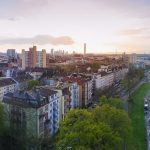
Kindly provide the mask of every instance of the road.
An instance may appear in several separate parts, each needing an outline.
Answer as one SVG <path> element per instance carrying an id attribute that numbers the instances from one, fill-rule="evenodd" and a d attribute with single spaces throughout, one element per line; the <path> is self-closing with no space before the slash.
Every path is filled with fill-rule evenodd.
<path id="1" fill-rule="evenodd" d="M 147 133 L 147 143 L 148 147 L 147 145 L 148 149 L 149 150 L 150 150 L 150 90 L 147 95 L 144 99 L 145 99 L 145 102 L 147 99 L 148 105 L 148 111 L 144 111 L 146 112 L 148 113 L 145 113 L 145 121 Z"/>

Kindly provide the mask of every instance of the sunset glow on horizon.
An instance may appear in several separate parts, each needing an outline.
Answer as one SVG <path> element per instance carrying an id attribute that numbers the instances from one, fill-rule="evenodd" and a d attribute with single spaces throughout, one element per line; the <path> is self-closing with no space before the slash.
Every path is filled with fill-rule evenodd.
<path id="1" fill-rule="evenodd" d="M 27 49 L 33 45 L 37 45 L 38 49 L 46 49 L 48 53 L 53 48 L 57 50 L 63 49 L 71 53 L 74 51 L 78 52 L 83 53 L 83 43 L 86 42 L 87 44 L 87 53 L 120 53 L 124 52 L 129 53 L 150 53 L 150 1 L 148 0 L 102 0 L 33 0 L 6 0 L 4 1 L 0 1 L 0 52 L 6 51 L 9 48 L 15 48 L 19 52 L 21 52 L 21 49 Z"/>

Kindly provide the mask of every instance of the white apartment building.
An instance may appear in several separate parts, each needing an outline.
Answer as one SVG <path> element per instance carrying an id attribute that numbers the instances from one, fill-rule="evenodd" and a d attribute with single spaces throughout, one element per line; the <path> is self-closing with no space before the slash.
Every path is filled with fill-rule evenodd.
<path id="1" fill-rule="evenodd" d="M 115 71 L 114 72 L 114 81 L 117 82 L 123 79 L 124 79 L 125 75 L 128 73 L 129 69 L 127 67 L 123 67 Z"/>
<path id="2" fill-rule="evenodd" d="M 42 68 L 46 68 L 46 50 L 43 49 L 42 51 L 37 51 L 37 61 L 36 66 Z"/>
<path id="3" fill-rule="evenodd" d="M 111 73 L 102 72 L 100 73 L 94 76 L 96 77 L 94 77 L 95 83 L 95 88 L 98 89 L 103 89 L 112 85 L 114 81 L 114 75 L 115 74 Z"/>
<path id="4" fill-rule="evenodd" d="M 129 63 L 133 64 L 137 62 L 137 57 L 136 53 L 132 53 L 134 54 L 130 54 L 129 57 Z"/>
<path id="5" fill-rule="evenodd" d="M 59 128 L 59 124 L 60 118 L 59 114 L 61 113 L 59 113 L 60 109 L 59 111 L 60 99 L 59 95 L 56 91 L 54 94 L 49 97 L 49 112 L 50 126 L 51 135 L 55 134 L 58 130 Z"/>
<path id="6" fill-rule="evenodd" d="M 16 83 L 13 79 L 9 78 L 0 78 L 0 101 L 4 100 L 3 99 L 4 94 L 6 94 L 10 92 L 14 92 L 16 89 L 17 84 Z"/>
<path id="7" fill-rule="evenodd" d="M 79 87 L 77 83 L 78 82 L 72 82 L 71 84 L 70 82 L 69 88 L 71 95 L 71 109 L 73 109 L 79 107 Z"/>
<path id="8" fill-rule="evenodd" d="M 23 48 L 21 56 L 22 62 L 22 69 L 26 69 L 24 68 L 28 67 L 28 62 L 29 60 L 28 55 L 28 51 L 25 51 Z"/>

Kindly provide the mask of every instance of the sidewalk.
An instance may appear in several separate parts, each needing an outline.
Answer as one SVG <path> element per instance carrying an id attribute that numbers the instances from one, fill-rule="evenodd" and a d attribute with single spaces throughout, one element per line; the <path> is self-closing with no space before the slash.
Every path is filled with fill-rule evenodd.
<path id="1" fill-rule="evenodd" d="M 131 90 L 131 94 L 130 92 L 131 96 L 132 96 L 132 95 L 142 84 L 146 83 L 146 80 L 142 80 Z M 128 113 L 128 102 L 127 102 L 129 98 L 129 93 L 128 91 L 126 95 L 121 97 L 121 99 L 125 101 L 126 102 L 125 105 L 125 109 Z"/>

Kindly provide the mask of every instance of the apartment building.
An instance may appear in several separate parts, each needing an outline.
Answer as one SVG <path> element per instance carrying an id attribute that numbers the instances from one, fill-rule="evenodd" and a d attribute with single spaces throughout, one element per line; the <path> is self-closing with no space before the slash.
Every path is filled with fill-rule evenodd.
<path id="1" fill-rule="evenodd" d="M 14 49 L 7 49 L 7 56 L 10 58 L 16 58 L 16 50 Z"/>
<path id="2" fill-rule="evenodd" d="M 36 66 L 42 68 L 46 68 L 46 50 L 44 49 L 41 51 L 37 51 L 37 57 Z"/>
<path id="3" fill-rule="evenodd" d="M 81 74 L 73 74 L 70 76 L 68 76 L 64 78 L 66 82 L 67 81 L 71 81 L 70 82 L 72 81 L 77 82 L 77 83 L 79 87 L 79 107 L 84 107 L 86 106 L 91 102 L 93 89 L 93 82 L 91 77 Z"/>
<path id="4" fill-rule="evenodd" d="M 114 83 L 114 75 L 111 71 L 111 73 L 108 73 L 104 71 L 102 72 L 101 72 L 97 74 L 94 75 L 94 81 L 95 89 L 103 89 L 110 86 Z"/>
<path id="5" fill-rule="evenodd" d="M 59 82 L 55 85 L 57 86 L 49 86 L 49 88 L 51 88 L 59 93 L 59 96 L 61 100 L 60 101 L 59 109 L 60 114 L 59 117 L 60 115 L 60 119 L 64 120 L 64 119 L 69 111 L 72 109 L 74 109 L 78 107 L 79 107 L 79 87 L 77 83 L 78 82 Z"/>
<path id="6" fill-rule="evenodd" d="M 37 48 L 38 47 L 34 46 L 30 48 L 29 47 L 29 51 L 25 51 L 23 48 L 21 57 L 22 59 L 22 69 L 31 68 L 40 67 L 45 68 L 46 66 L 46 50 L 38 51 L 37 52 Z"/>
<path id="7" fill-rule="evenodd" d="M 119 82 L 120 80 L 124 79 L 125 75 L 127 74 L 129 70 L 128 67 L 124 66 L 119 66 L 121 67 L 117 67 L 113 72 L 114 72 L 114 79 L 115 83 Z"/>
<path id="8" fill-rule="evenodd" d="M 9 93 L 5 94 L 3 101 L 6 112 L 8 114 L 9 118 L 8 123 L 9 121 L 9 125 L 11 125 L 18 130 L 23 130 L 27 136 L 32 137 L 38 137 L 51 136 L 57 132 L 59 127 L 59 97 L 57 92 L 49 89 L 39 88 L 34 88 L 33 90 L 29 91 L 22 91 L 13 93 Z"/>
<path id="9" fill-rule="evenodd" d="M 1 78 L 0 81 L 0 101 L 4 100 L 3 99 L 4 94 L 6 94 L 10 92 L 14 92 L 16 89 L 17 84 L 16 83 L 13 79 L 9 78 Z"/>

